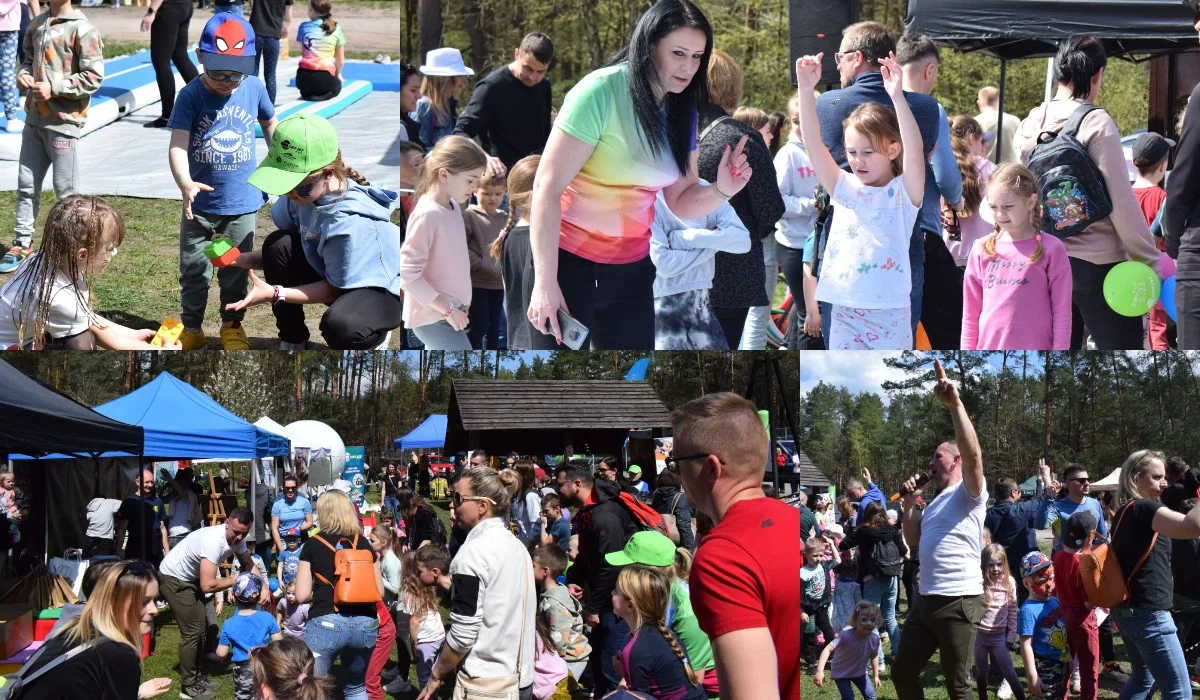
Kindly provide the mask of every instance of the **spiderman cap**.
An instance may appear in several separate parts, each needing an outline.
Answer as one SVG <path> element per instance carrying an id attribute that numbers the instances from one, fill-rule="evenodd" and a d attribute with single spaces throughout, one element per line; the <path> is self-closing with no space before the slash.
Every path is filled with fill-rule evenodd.
<path id="1" fill-rule="evenodd" d="M 250 24 L 244 19 L 231 13 L 217 13 L 205 24 L 197 49 L 205 70 L 224 71 L 233 71 L 250 75 L 254 74 L 255 44 L 255 34 Z"/>

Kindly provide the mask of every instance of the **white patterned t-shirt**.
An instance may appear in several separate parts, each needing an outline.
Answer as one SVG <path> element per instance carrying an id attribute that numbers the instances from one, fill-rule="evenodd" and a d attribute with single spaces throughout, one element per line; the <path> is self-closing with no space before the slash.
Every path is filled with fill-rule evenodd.
<path id="1" fill-rule="evenodd" d="M 920 207 L 910 201 L 899 175 L 882 187 L 865 186 L 855 174 L 842 171 L 831 199 L 835 209 L 816 291 L 816 300 L 841 306 L 866 309 L 890 309 L 908 307 L 910 302 L 911 281 L 909 259 L 909 243 Z"/>

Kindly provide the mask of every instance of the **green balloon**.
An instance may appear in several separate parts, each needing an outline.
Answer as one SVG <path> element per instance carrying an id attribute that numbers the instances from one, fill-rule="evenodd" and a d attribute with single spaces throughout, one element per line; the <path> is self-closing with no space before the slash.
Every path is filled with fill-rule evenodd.
<path id="1" fill-rule="evenodd" d="M 1103 294 L 1107 304 L 1118 314 L 1129 317 L 1141 316 L 1149 312 L 1158 300 L 1161 286 L 1158 276 L 1150 266 L 1136 261 L 1126 261 L 1114 266 L 1106 276 L 1103 285 Z"/>

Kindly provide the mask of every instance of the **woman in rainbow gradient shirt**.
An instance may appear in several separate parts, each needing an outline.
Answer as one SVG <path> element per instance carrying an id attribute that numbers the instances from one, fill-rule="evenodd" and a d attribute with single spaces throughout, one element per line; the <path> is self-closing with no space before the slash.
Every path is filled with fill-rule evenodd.
<path id="1" fill-rule="evenodd" d="M 745 139 L 733 150 L 726 150 L 713 186 L 697 182 L 696 114 L 708 104 L 707 68 L 713 42 L 711 26 L 700 10 L 688 0 L 660 0 L 639 19 L 628 47 L 615 56 L 613 63 L 584 77 L 568 94 L 542 156 L 534 186 L 531 239 L 535 278 L 527 317 L 541 333 L 533 335 L 533 349 L 556 349 L 562 340 L 557 315 L 560 308 L 589 328 L 591 349 L 654 349 L 653 265 L 648 254 L 657 192 L 661 191 L 670 210 L 684 219 L 704 218 L 745 186 L 752 175 L 742 151 Z"/>
<path id="2" fill-rule="evenodd" d="M 297 33 L 297 41 L 302 51 L 296 77 L 296 86 L 304 100 L 321 101 L 330 99 L 338 95 L 341 89 L 341 74 L 344 61 L 344 47 L 346 40 L 343 31 L 331 15 L 332 9 L 331 0 L 310 0 L 308 13 L 309 19 L 301 24 Z"/>

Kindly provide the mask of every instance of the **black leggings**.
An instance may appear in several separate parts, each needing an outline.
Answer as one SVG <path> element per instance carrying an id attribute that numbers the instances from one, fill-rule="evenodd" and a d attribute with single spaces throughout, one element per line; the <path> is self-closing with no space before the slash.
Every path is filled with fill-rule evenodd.
<path id="1" fill-rule="evenodd" d="M 320 322 L 320 330 L 329 348 L 337 350 L 360 350 L 374 348 L 381 343 L 388 332 L 400 326 L 402 317 L 402 303 L 399 297 L 382 288 L 371 287 L 346 290 L 328 306 Z M 322 281 L 322 277 L 309 265 L 302 250 L 299 233 L 292 231 L 275 231 L 267 237 L 263 245 L 263 264 L 266 283 L 292 287 Z M 294 343 L 306 342 L 309 337 L 303 305 L 284 303 L 272 306 L 281 340 Z"/>
<path id="2" fill-rule="evenodd" d="M 162 106 L 162 118 L 169 119 L 172 111 L 176 92 L 174 76 L 171 69 L 172 62 L 187 84 L 197 77 L 198 71 L 188 56 L 188 36 L 193 7 L 190 0 L 166 0 L 160 7 L 151 25 L 151 62 L 154 68 Z"/>
<path id="3" fill-rule="evenodd" d="M 484 350 L 500 350 L 499 336 L 503 315 L 504 289 L 489 289 L 474 287 L 472 291 L 472 301 L 469 311 L 469 324 L 467 332 L 473 349 Z M 483 347 L 486 339 L 487 346 Z"/>
<path id="4" fill-rule="evenodd" d="M 738 350 L 748 314 L 749 307 L 726 308 L 722 307 L 714 307 L 713 311 L 724 333 L 729 349 Z"/>
<path id="5" fill-rule="evenodd" d="M 1084 329 L 1089 332 L 1098 350 L 1141 350 L 1143 346 L 1142 317 L 1127 317 L 1119 315 L 1109 307 L 1103 296 L 1103 283 L 1107 274 L 1117 263 L 1099 265 L 1075 258 L 1070 258 L 1073 286 L 1073 317 L 1071 341 L 1071 348 L 1077 350 L 1084 349 Z"/>
<path id="6" fill-rule="evenodd" d="M 653 286 L 655 268 L 648 255 L 639 261 L 625 264 L 608 264 L 596 263 L 560 249 L 559 253 L 558 283 L 570 314 L 591 331 L 581 349 L 605 350 L 652 350 L 654 346 L 654 317 Z M 532 333 L 532 349 L 551 350 L 568 349 L 557 344 L 553 335 L 536 331 Z"/>
<path id="7" fill-rule="evenodd" d="M 327 71 L 298 68 L 296 78 L 296 86 L 300 93 L 302 99 L 312 101 L 321 101 L 331 99 L 339 94 L 342 86 L 340 79 Z"/>
<path id="8" fill-rule="evenodd" d="M 811 617 L 824 638 L 822 644 L 818 645 L 816 641 L 816 634 L 802 635 L 802 658 L 807 663 L 812 663 L 816 661 L 822 649 L 833 641 L 835 634 L 829 619 L 828 613 L 829 609 L 827 605 L 811 607 L 802 605 L 802 611 Z"/>

